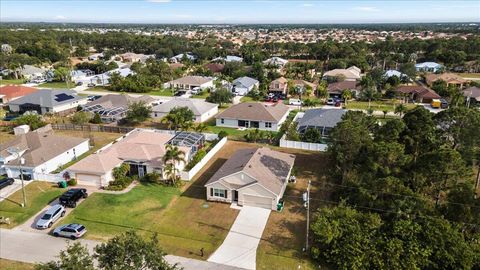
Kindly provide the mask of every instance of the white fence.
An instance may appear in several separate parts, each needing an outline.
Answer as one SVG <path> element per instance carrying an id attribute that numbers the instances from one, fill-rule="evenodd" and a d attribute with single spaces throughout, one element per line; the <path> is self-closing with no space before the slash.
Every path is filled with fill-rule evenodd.
<path id="1" fill-rule="evenodd" d="M 189 170 L 191 171 L 182 171 L 180 175 L 182 180 L 191 180 L 206 164 L 225 144 L 227 141 L 227 137 L 224 137 L 205 155 L 201 161 L 197 163 L 194 167 Z"/>
<path id="2" fill-rule="evenodd" d="M 61 174 L 48 174 L 38 173 L 34 173 L 33 175 L 33 179 L 36 180 L 51 182 L 57 183 L 58 182 L 64 180 Z"/>
<path id="3" fill-rule="evenodd" d="M 284 134 L 280 140 L 280 147 L 298 149 L 315 151 L 319 151 L 323 152 L 327 150 L 327 144 L 313 143 L 297 141 L 294 141 L 286 140 Z"/>

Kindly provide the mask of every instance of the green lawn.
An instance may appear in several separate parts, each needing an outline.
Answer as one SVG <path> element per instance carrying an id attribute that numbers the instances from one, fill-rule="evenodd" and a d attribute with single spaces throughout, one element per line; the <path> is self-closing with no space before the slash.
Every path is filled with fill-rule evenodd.
<path id="1" fill-rule="evenodd" d="M 7 85 L 14 84 L 16 85 L 25 83 L 26 82 L 22 79 L 1 79 L 0 81 L 0 85 Z"/>
<path id="2" fill-rule="evenodd" d="M 68 223 L 77 222 L 86 226 L 88 230 L 87 237 L 93 239 L 99 239 L 103 240 L 131 229 L 134 229 L 142 233 L 149 232 L 156 232 L 155 228 L 161 219 L 163 211 L 173 198 L 178 196 L 181 192 L 176 188 L 163 186 L 156 184 L 141 184 L 127 193 L 123 194 L 110 194 L 94 193 L 66 217 L 63 223 Z"/>
<path id="3" fill-rule="evenodd" d="M 63 89 L 74 88 L 75 86 L 76 85 L 72 82 L 68 84 L 68 87 L 66 82 L 45 82 L 47 83 L 43 83 L 38 86 L 40 88 L 46 88 L 59 89 Z"/>
<path id="4" fill-rule="evenodd" d="M 49 203 L 64 192 L 65 190 L 59 188 L 52 183 L 40 181 L 35 181 L 27 185 L 25 189 L 26 190 L 27 204 L 23 209 L 19 203 L 23 202 L 22 189 L 16 192 L 0 203 L 0 216 L 2 216 L 10 218 L 11 224 L 1 224 L 0 227 L 11 228 L 21 224 L 44 208 Z"/>
<path id="5" fill-rule="evenodd" d="M 480 73 L 454 73 L 457 75 L 461 77 L 468 78 L 476 78 L 480 79 Z"/>
<path id="6" fill-rule="evenodd" d="M 370 104 L 370 108 L 376 111 L 383 111 L 385 110 L 390 112 L 395 110 L 395 105 L 397 105 L 401 103 L 399 101 L 395 101 L 391 100 L 393 101 L 372 101 Z M 368 110 L 369 106 L 369 102 L 359 101 L 348 101 L 346 105 L 347 109 L 353 109 Z M 410 109 L 414 108 L 417 105 L 411 104 L 407 104 L 407 108 Z"/>
<path id="7" fill-rule="evenodd" d="M 34 264 L 27 263 L 9 260 L 0 258 L 0 269 L 5 270 L 33 270 L 35 266 Z"/>
<path id="8" fill-rule="evenodd" d="M 243 96 L 240 100 L 240 102 L 255 102 L 255 100 L 251 97 L 247 96 Z"/>
<path id="9" fill-rule="evenodd" d="M 210 132 L 218 134 L 219 132 L 223 131 L 227 132 L 228 136 L 229 139 L 236 140 L 244 140 L 244 136 L 247 132 L 247 130 L 240 130 L 235 128 L 221 127 L 216 126 L 216 120 L 217 119 L 213 118 L 206 122 L 207 128 L 207 132 Z"/>
<path id="10" fill-rule="evenodd" d="M 191 98 L 205 99 L 211 94 L 207 91 L 205 89 L 201 94 L 197 95 L 192 95 Z"/>
<path id="11" fill-rule="evenodd" d="M 173 96 L 173 92 L 169 89 L 164 89 L 160 90 L 156 90 L 148 92 L 143 93 L 129 92 L 123 92 L 121 93 L 132 94 L 143 94 L 147 95 L 164 96 Z M 87 89 L 88 91 L 107 92 L 116 93 L 120 93 L 118 92 L 109 90 L 104 87 L 100 87 L 98 86 L 96 87 L 95 87 Z"/>

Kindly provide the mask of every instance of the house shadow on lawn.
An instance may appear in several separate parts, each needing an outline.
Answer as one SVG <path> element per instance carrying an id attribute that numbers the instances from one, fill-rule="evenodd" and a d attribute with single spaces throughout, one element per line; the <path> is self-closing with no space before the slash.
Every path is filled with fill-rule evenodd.
<path id="1" fill-rule="evenodd" d="M 206 199 L 206 193 L 204 185 L 220 168 L 227 160 L 223 158 L 219 158 L 209 165 L 207 163 L 206 167 L 207 169 L 200 173 L 200 176 L 190 185 L 187 188 L 182 194 L 181 196 L 184 196 L 197 199 Z"/>

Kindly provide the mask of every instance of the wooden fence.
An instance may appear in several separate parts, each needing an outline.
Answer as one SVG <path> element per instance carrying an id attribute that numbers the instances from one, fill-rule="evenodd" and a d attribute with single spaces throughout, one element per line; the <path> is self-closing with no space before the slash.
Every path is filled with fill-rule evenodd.
<path id="1" fill-rule="evenodd" d="M 104 125 L 85 125 L 65 124 L 53 124 L 51 125 L 54 130 L 72 130 L 76 131 L 95 132 L 100 132 L 119 133 L 127 133 L 135 129 L 136 128 L 130 127 L 106 126 Z"/>

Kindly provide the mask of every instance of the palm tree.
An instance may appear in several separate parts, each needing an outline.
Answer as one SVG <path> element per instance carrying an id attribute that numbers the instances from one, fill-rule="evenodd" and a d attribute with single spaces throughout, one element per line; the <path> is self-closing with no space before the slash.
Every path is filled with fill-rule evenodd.
<path id="1" fill-rule="evenodd" d="M 395 107 L 395 114 L 399 114 L 400 117 L 400 119 L 407 110 L 407 107 L 403 104 L 399 104 L 399 105 Z"/>
<path id="2" fill-rule="evenodd" d="M 345 89 L 342 94 L 342 97 L 345 101 L 345 105 L 347 105 L 347 101 L 352 98 L 352 91 L 351 93 L 350 89 Z"/>
<path id="3" fill-rule="evenodd" d="M 176 165 L 182 162 L 186 164 L 185 156 L 185 152 L 179 149 L 178 146 L 173 146 L 175 145 L 168 144 L 166 147 L 166 152 L 162 160 L 166 164 L 165 169 L 165 173 L 169 176 L 166 178 L 169 178 L 172 182 L 172 184 L 174 184 L 178 177 L 178 171 L 179 171 Z"/>
<path id="4" fill-rule="evenodd" d="M 207 127 L 204 123 L 200 123 L 196 125 L 193 128 L 194 131 L 200 133 L 205 132 L 207 128 Z"/>
<path id="5" fill-rule="evenodd" d="M 173 130 L 177 130 L 180 124 L 179 121 L 180 120 L 177 116 L 176 114 L 172 114 L 168 113 L 161 121 L 161 122 L 167 125 L 168 129 Z"/>

